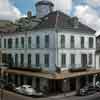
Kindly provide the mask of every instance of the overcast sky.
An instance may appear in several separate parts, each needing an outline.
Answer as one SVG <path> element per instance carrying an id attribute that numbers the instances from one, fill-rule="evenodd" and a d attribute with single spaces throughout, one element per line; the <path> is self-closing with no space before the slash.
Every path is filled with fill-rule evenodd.
<path id="1" fill-rule="evenodd" d="M 55 6 L 54 10 L 60 10 L 67 14 L 71 16 L 77 16 L 81 22 L 89 26 L 97 31 L 97 34 L 99 34 L 100 26 L 100 0 L 48 0 L 51 1 L 55 4 Z M 40 0 L 0 0 L 0 19 L 14 20 L 26 15 L 26 13 L 28 10 L 32 10 L 33 11 L 33 15 L 37 14 L 36 13 L 35 8 L 35 3 Z"/>

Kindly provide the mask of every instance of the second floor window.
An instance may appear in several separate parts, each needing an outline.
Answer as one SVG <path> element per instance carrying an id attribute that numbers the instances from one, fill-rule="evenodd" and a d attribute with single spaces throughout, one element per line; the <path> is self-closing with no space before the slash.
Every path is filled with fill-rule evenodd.
<path id="1" fill-rule="evenodd" d="M 0 39 L 0 48 L 2 48 L 2 39 Z"/>
<path id="2" fill-rule="evenodd" d="M 32 38 L 30 37 L 28 37 L 28 48 L 31 48 L 32 42 Z"/>
<path id="3" fill-rule="evenodd" d="M 84 37 L 81 37 L 81 48 L 84 48 Z"/>
<path id="4" fill-rule="evenodd" d="M 19 42 L 18 38 L 16 38 L 15 41 L 15 48 L 18 48 Z"/>
<path id="5" fill-rule="evenodd" d="M 36 54 L 35 57 L 36 66 L 39 67 L 40 65 L 40 55 L 38 54 Z"/>
<path id="6" fill-rule="evenodd" d="M 75 46 L 75 43 L 74 36 L 71 36 L 71 41 L 70 39 L 71 47 L 72 48 L 76 47 Z"/>
<path id="7" fill-rule="evenodd" d="M 49 48 L 49 35 L 46 35 L 45 38 L 45 48 Z"/>
<path id="8" fill-rule="evenodd" d="M 93 48 L 93 38 L 91 36 L 89 39 L 89 48 Z"/>
<path id="9" fill-rule="evenodd" d="M 49 67 L 49 54 L 45 54 L 44 57 L 44 61 L 45 67 Z"/>
<path id="10" fill-rule="evenodd" d="M 8 39 L 8 48 L 12 48 L 13 44 L 13 43 L 12 39 Z"/>
<path id="11" fill-rule="evenodd" d="M 61 43 L 61 48 L 65 48 L 65 36 L 63 35 L 61 35 L 61 41 L 60 39 Z"/>
<path id="12" fill-rule="evenodd" d="M 28 54 L 28 64 L 30 67 L 31 63 L 31 54 Z"/>
<path id="13" fill-rule="evenodd" d="M 40 48 L 40 37 L 38 35 L 36 38 L 36 48 Z"/>
<path id="14" fill-rule="evenodd" d="M 66 65 L 66 54 L 62 54 L 61 57 L 61 67 L 65 67 Z"/>
<path id="15" fill-rule="evenodd" d="M 93 64 L 92 63 L 92 54 L 89 54 L 89 65 Z"/>
<path id="16" fill-rule="evenodd" d="M 18 63 L 18 54 L 15 54 L 15 64 L 17 67 Z"/>
<path id="17" fill-rule="evenodd" d="M 70 58 L 71 62 L 71 67 L 75 67 L 75 54 L 71 54 L 71 60 Z"/>
<path id="18" fill-rule="evenodd" d="M 24 65 L 24 54 L 21 54 L 20 57 L 20 64 L 23 65 Z"/>
<path id="19" fill-rule="evenodd" d="M 5 38 L 4 41 L 4 48 L 7 48 L 7 42 Z"/>
<path id="20" fill-rule="evenodd" d="M 24 37 L 21 37 L 21 47 L 24 48 Z"/>

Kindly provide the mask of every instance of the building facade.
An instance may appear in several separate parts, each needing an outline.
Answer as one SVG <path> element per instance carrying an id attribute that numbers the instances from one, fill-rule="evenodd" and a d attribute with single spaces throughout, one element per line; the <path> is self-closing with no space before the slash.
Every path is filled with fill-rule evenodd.
<path id="1" fill-rule="evenodd" d="M 49 1 L 48 4 L 50 12 L 44 13 L 41 14 L 45 14 L 35 27 L 31 31 L 27 31 L 19 32 L 18 31 L 9 33 L 2 33 L 1 31 L 0 38 L 0 48 L 4 49 L 2 52 L 2 62 L 8 64 L 10 69 L 7 75 L 9 83 L 11 81 L 17 85 L 27 84 L 31 84 L 34 88 L 38 88 L 37 87 L 41 90 L 45 88 L 49 88 L 49 90 L 54 91 L 63 91 L 63 85 L 64 81 L 62 80 L 66 80 L 66 91 L 72 90 L 75 89 L 76 76 L 81 77 L 82 81 L 84 75 L 85 76 L 91 75 L 91 73 L 88 74 L 84 72 L 82 76 L 82 78 L 80 73 L 79 75 L 76 74 L 73 80 L 72 73 L 68 72 L 71 69 L 92 69 L 96 70 L 96 63 L 95 56 L 96 46 L 96 42 L 95 31 L 87 26 L 79 22 L 77 18 L 75 17 L 71 17 L 59 11 L 51 12 L 51 9 L 53 5 Z M 12 70 L 10 70 L 14 68 L 19 69 L 19 68 L 24 69 L 35 69 L 39 68 L 43 71 L 45 71 L 44 77 L 42 73 L 40 76 L 36 73 L 34 72 L 30 75 L 31 71 L 26 75 L 23 70 L 23 72 L 19 74 L 18 69 L 17 72 L 13 70 Z M 39 4 L 42 5 L 46 5 L 47 8 L 47 1 L 45 4 L 43 0 L 43 3 L 39 2 L 37 5 L 39 9 Z M 58 78 L 51 78 L 50 75 L 56 75 L 61 76 Z M 67 72 L 62 75 L 64 76 L 61 75 L 63 72 Z M 68 78 L 67 74 L 71 74 Z M 83 84 L 82 82 L 81 87 Z M 76 85 L 77 86 L 80 84 Z"/>

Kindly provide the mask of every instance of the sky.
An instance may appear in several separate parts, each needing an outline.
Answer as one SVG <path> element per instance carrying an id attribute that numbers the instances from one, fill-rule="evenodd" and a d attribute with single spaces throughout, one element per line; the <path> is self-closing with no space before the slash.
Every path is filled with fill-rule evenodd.
<path id="1" fill-rule="evenodd" d="M 53 2 L 55 6 L 54 9 L 55 10 L 59 10 L 71 16 L 76 16 L 78 17 L 80 22 L 82 22 L 82 23 L 87 25 L 97 31 L 96 35 L 100 34 L 100 0 L 48 0 L 52 2 Z M 3 19 L 15 21 L 15 20 L 20 18 L 21 17 L 26 16 L 26 14 L 28 10 L 32 10 L 34 16 L 35 14 L 36 16 L 35 3 L 40 0 L 0 0 L 0 19 Z"/>

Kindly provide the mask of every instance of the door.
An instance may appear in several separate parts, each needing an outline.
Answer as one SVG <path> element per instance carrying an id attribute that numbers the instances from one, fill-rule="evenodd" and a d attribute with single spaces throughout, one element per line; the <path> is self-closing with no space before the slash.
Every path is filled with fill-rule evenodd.
<path id="1" fill-rule="evenodd" d="M 81 63 L 82 67 L 86 67 L 87 65 L 87 55 L 86 54 L 82 54 L 81 57 Z"/>

